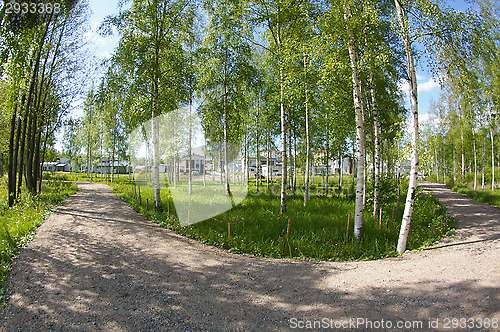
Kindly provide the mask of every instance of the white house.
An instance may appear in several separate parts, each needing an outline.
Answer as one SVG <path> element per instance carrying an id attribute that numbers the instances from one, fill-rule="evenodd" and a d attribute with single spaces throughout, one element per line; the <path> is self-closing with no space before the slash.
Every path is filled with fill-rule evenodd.
<path id="1" fill-rule="evenodd" d="M 191 172 L 197 172 L 198 174 L 202 174 L 205 168 L 205 157 L 202 155 L 194 154 L 194 152 L 191 156 Z M 186 174 L 189 172 L 189 156 L 183 156 L 180 161 L 179 168 L 180 172 Z"/>
<path id="2" fill-rule="evenodd" d="M 62 172 L 70 172 L 70 163 L 66 158 L 62 157 L 61 157 L 59 161 L 60 162 L 45 162 L 41 163 L 42 171 L 47 172 L 53 172 L 57 171 Z"/>
<path id="3" fill-rule="evenodd" d="M 110 174 L 112 169 L 114 174 L 127 174 L 132 171 L 132 169 L 128 163 L 127 161 L 118 161 L 116 160 L 112 162 L 111 160 L 103 160 L 103 161 L 98 162 L 96 171 L 97 173 Z"/>

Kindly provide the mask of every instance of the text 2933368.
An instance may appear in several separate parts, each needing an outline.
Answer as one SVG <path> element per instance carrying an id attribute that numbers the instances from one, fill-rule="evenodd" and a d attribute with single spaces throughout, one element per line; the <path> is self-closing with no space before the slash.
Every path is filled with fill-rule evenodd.
<path id="1" fill-rule="evenodd" d="M 24 1 L 10 1 L 5 3 L 5 13 L 8 14 L 54 14 L 59 14 L 62 9 L 60 2 L 48 2 Z"/>

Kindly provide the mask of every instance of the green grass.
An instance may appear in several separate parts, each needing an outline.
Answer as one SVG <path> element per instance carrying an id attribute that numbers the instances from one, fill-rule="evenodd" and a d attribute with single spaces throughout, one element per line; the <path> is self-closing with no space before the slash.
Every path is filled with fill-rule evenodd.
<path id="1" fill-rule="evenodd" d="M 398 210 L 397 205 L 397 195 L 392 180 L 387 180 L 382 184 L 383 194 L 381 198 L 383 204 L 382 223 L 371 215 L 370 194 L 367 198 L 368 203 L 365 209 L 362 241 L 357 242 L 353 237 L 354 195 L 347 190 L 342 191 L 332 190 L 327 198 L 318 187 L 312 189 L 313 194 L 306 208 L 303 207 L 303 192 L 299 189 L 294 197 L 288 197 L 286 216 L 280 216 L 279 210 L 280 202 L 278 182 L 271 190 L 267 191 L 264 184 L 261 188 L 266 192 L 255 193 L 254 182 L 249 185 L 250 193 L 241 203 L 231 210 L 193 225 L 182 227 L 176 215 L 174 205 L 168 188 L 161 190 L 163 211 L 153 208 L 153 190 L 142 188 L 140 202 L 137 188 L 126 177 L 122 177 L 111 184 L 115 192 L 127 202 L 132 208 L 152 221 L 197 241 L 227 249 L 235 253 L 244 253 L 267 257 L 282 258 L 290 257 L 303 259 L 326 260 L 342 260 L 375 259 L 386 257 L 397 256 L 396 249 L 405 198 L 402 194 Z M 432 196 L 418 193 L 414 209 L 411 230 L 408 238 L 407 249 L 412 250 L 428 246 L 452 231 L 455 225 L 453 219 L 446 216 L 446 210 Z M 198 201 L 207 201 L 214 198 L 195 191 L 194 195 Z M 287 226 L 290 218 L 290 234 L 287 242 Z M 349 235 L 347 227 L 349 213 L 351 213 Z M 228 237 L 228 223 L 230 223 L 230 237 Z M 186 188 L 185 182 L 181 182 L 180 187 Z M 218 183 L 210 185 L 218 187 Z"/>
<path id="2" fill-rule="evenodd" d="M 500 207 L 500 190 L 474 190 L 469 188 L 465 185 L 457 186 L 452 187 L 452 190 L 458 193 L 466 196 L 472 199 L 491 205 L 495 206 Z"/>
<path id="3" fill-rule="evenodd" d="M 13 207 L 9 208 L 7 204 L 7 178 L 3 176 L 0 180 L 0 285 L 0 304 L 3 299 L 3 291 L 2 287 L 14 256 L 18 250 L 33 238 L 36 229 L 43 221 L 50 211 L 52 206 L 63 201 L 65 197 L 76 192 L 77 188 L 75 184 L 53 180 L 42 182 L 42 193 L 35 197 L 24 193 L 18 203 Z"/>

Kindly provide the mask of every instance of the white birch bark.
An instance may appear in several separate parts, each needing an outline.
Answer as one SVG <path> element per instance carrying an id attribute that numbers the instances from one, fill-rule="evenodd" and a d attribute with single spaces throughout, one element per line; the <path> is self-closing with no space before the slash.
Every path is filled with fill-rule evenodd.
<path id="1" fill-rule="evenodd" d="M 417 88 L 417 83 L 413 55 L 409 38 L 409 28 L 406 14 L 401 5 L 399 0 L 395 0 L 396 9 L 406 53 L 408 74 L 411 93 L 411 111 L 413 123 L 412 134 L 412 157 L 410 173 L 409 185 L 403 217 L 397 247 L 397 252 L 401 254 L 406 250 L 407 237 L 410 229 L 410 225 L 415 197 L 417 183 L 418 165 L 419 161 L 418 150 L 418 111 Z"/>
<path id="2" fill-rule="evenodd" d="M 114 180 L 114 168 L 115 152 L 115 141 L 113 137 L 112 154 L 111 172 L 110 179 L 112 183 Z"/>
<path id="3" fill-rule="evenodd" d="M 439 180 L 439 164 L 438 160 L 437 145 L 438 144 L 437 141 L 434 145 L 435 159 L 435 167 L 437 182 L 437 183 L 441 182 Z"/>
<path id="4" fill-rule="evenodd" d="M 188 175 L 188 194 L 191 195 L 192 193 L 192 176 L 191 172 L 192 172 L 191 166 L 192 160 L 192 147 L 191 149 L 192 141 L 192 118 L 191 120 L 192 114 L 192 99 L 190 96 L 189 109 L 189 143 L 188 152 L 189 156 Z"/>
<path id="5" fill-rule="evenodd" d="M 286 128 L 287 130 L 286 122 L 284 100 L 284 88 L 283 58 L 281 36 L 280 13 L 280 9 L 278 5 L 277 18 L 277 38 L 279 50 L 279 62 L 280 84 L 280 108 L 281 130 L 282 154 L 282 179 L 281 183 L 280 204 L 280 214 L 283 215 L 286 211 L 286 198 L 287 176 L 287 153 Z"/>
<path id="6" fill-rule="evenodd" d="M 339 171 L 340 175 L 339 182 L 339 190 L 343 189 L 342 188 L 343 180 L 343 153 L 341 152 L 339 152 Z"/>
<path id="7" fill-rule="evenodd" d="M 270 154 L 269 139 L 266 134 L 266 144 L 267 148 L 266 159 L 266 166 L 267 170 L 266 181 L 266 188 L 269 189 L 269 182 L 270 174 L 272 171 L 270 168 Z"/>
<path id="8" fill-rule="evenodd" d="M 306 56 L 304 53 L 304 68 L 305 90 L 305 120 L 306 142 L 306 166 L 305 179 L 304 202 L 304 206 L 306 206 L 308 201 L 309 195 L 309 184 L 310 162 L 310 151 L 309 128 L 309 116 L 308 101 L 307 76 L 307 65 Z"/>
<path id="9" fill-rule="evenodd" d="M 259 136 L 259 124 L 260 106 L 259 101 L 260 103 L 260 96 L 258 96 L 257 99 L 257 106 L 256 127 L 256 159 L 257 157 L 256 166 L 256 192 L 259 192 L 260 178 L 260 163 Z"/>
<path id="10" fill-rule="evenodd" d="M 153 177 L 154 195 L 155 207 L 160 207 L 161 203 L 160 194 L 160 190 L 159 167 L 159 151 L 158 128 L 158 123 L 157 119 L 153 116 L 152 120 L 152 124 L 153 156 Z"/>
<path id="11" fill-rule="evenodd" d="M 473 142 L 474 160 L 474 190 L 478 189 L 477 188 L 477 160 L 476 141 L 476 137 L 474 129 L 472 130 L 473 138 Z"/>
<path id="12" fill-rule="evenodd" d="M 462 168 L 461 173 L 462 171 L 462 183 L 465 183 L 465 148 L 464 137 L 463 128 L 461 131 L 462 150 L 461 158 Z"/>
<path id="13" fill-rule="evenodd" d="M 380 146 L 380 140 L 379 119 L 378 112 L 376 95 L 374 79 L 372 74 L 371 79 L 371 87 L 372 107 L 374 123 L 374 143 L 375 147 L 374 170 L 374 205 L 373 216 L 376 217 L 379 209 L 379 197 L 380 175 L 380 161 L 381 157 Z"/>
<path id="14" fill-rule="evenodd" d="M 482 139 L 482 174 L 481 185 L 481 189 L 484 190 L 485 178 L 485 146 L 484 139 Z"/>
<path id="15" fill-rule="evenodd" d="M 492 185 L 491 190 L 494 190 L 495 188 L 495 175 L 494 150 L 494 133 L 492 128 L 490 128 L 491 146 L 491 150 L 492 168 Z"/>
<path id="16" fill-rule="evenodd" d="M 351 62 L 353 89 L 353 95 L 355 110 L 356 132 L 356 152 L 358 163 L 357 168 L 356 191 L 355 205 L 354 222 L 354 235 L 357 240 L 361 239 L 363 220 L 363 203 L 365 164 L 365 142 L 363 116 L 363 107 L 361 95 L 361 84 L 358 76 L 357 59 L 357 55 L 354 44 L 354 35 L 350 25 L 349 19 L 348 8 L 344 7 L 344 18 L 346 22 L 346 26 L 348 37 L 350 64 Z"/>
<path id="17" fill-rule="evenodd" d="M 292 186 L 294 193 L 296 188 L 297 172 L 297 166 L 296 162 L 297 158 L 297 147 L 296 140 L 297 136 L 298 135 L 294 134 L 294 144 L 293 167 L 293 186 Z M 295 134 L 295 129 L 294 132 Z"/>
<path id="18" fill-rule="evenodd" d="M 224 74 L 223 72 L 224 78 L 224 97 L 223 95 L 224 101 L 223 107 L 224 115 L 224 124 L 223 122 L 224 140 L 223 144 L 224 152 L 224 170 L 225 174 L 224 178 L 225 182 L 225 189 L 226 195 L 230 200 L 232 205 L 234 206 L 234 204 L 230 188 L 229 160 L 228 155 L 228 121 L 229 123 L 228 114 L 227 89 L 227 67 L 228 49 L 226 44 L 225 49 L 225 54 L 226 52 L 224 67 Z"/>
<path id="19" fill-rule="evenodd" d="M 456 169 L 456 145 L 454 140 L 453 142 L 453 176 L 454 182 L 455 184 L 457 180 Z"/>

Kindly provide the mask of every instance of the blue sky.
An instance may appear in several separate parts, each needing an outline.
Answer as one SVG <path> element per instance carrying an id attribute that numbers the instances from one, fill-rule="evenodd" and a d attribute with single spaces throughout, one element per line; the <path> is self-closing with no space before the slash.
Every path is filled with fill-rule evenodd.
<path id="1" fill-rule="evenodd" d="M 90 27 L 91 29 L 85 36 L 90 43 L 91 44 L 90 49 L 94 51 L 94 53 L 99 60 L 109 59 L 118 44 L 119 37 L 116 33 L 111 36 L 102 37 L 98 32 L 98 28 L 106 16 L 118 14 L 118 0 L 90 0 L 90 6 L 92 13 L 90 19 Z"/>

